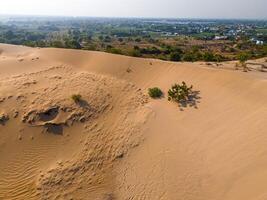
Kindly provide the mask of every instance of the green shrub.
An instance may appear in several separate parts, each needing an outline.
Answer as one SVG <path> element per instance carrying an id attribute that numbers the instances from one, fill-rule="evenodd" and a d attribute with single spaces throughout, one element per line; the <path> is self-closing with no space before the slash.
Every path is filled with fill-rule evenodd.
<path id="1" fill-rule="evenodd" d="M 72 100 L 76 103 L 80 102 L 82 97 L 80 94 L 73 94 L 71 97 Z"/>
<path id="2" fill-rule="evenodd" d="M 172 52 L 170 55 L 170 60 L 173 61 L 181 61 L 181 57 L 180 53 L 176 52 Z"/>
<path id="3" fill-rule="evenodd" d="M 193 86 L 188 87 L 185 82 L 182 82 L 181 86 L 180 84 L 174 84 L 168 92 L 168 100 L 170 101 L 172 100 L 177 102 L 181 102 L 189 100 L 190 94 L 192 94 L 192 90 Z"/>
<path id="4" fill-rule="evenodd" d="M 241 67 L 242 67 L 244 72 L 247 72 L 248 70 L 248 68 L 246 62 L 249 58 L 249 55 L 246 53 L 241 53 L 238 55 L 238 59 Z"/>
<path id="5" fill-rule="evenodd" d="M 135 57 L 140 57 L 143 55 L 141 54 L 139 49 L 134 48 L 134 49 L 129 52 L 129 55 Z"/>
<path id="6" fill-rule="evenodd" d="M 121 54 L 119 55 L 123 54 L 122 50 L 115 48 L 110 45 L 110 47 L 109 45 L 106 50 L 108 53 L 117 54 Z"/>
<path id="7" fill-rule="evenodd" d="M 197 58 L 198 54 L 195 54 L 191 52 L 186 52 L 183 56 L 183 61 L 190 62 L 196 62 L 194 61 L 198 60 L 198 56 Z"/>
<path id="8" fill-rule="evenodd" d="M 207 62 L 211 62 L 216 61 L 216 59 L 215 55 L 211 52 L 205 52 L 203 55 L 203 60 Z"/>
<path id="9" fill-rule="evenodd" d="M 237 56 L 240 63 L 244 63 L 249 59 L 249 55 L 246 53 L 241 53 Z"/>
<path id="10" fill-rule="evenodd" d="M 150 88 L 148 89 L 148 93 L 151 98 L 160 98 L 163 94 L 163 93 L 160 88 L 156 87 L 152 88 Z"/>

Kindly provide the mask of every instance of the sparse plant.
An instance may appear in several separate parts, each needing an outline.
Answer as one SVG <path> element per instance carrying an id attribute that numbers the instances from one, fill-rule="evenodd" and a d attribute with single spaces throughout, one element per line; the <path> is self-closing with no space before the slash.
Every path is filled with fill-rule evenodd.
<path id="1" fill-rule="evenodd" d="M 248 68 L 246 62 L 249 58 L 248 54 L 244 53 L 242 53 L 238 55 L 238 58 L 240 66 L 242 67 L 244 72 L 247 72 L 248 70 Z"/>
<path id="2" fill-rule="evenodd" d="M 150 88 L 148 89 L 148 93 L 151 98 L 160 98 L 163 94 L 163 93 L 160 88 L 156 87 L 152 88 Z"/>
<path id="3" fill-rule="evenodd" d="M 82 97 L 80 94 L 73 94 L 71 97 L 72 100 L 76 103 L 80 102 Z"/>
<path id="4" fill-rule="evenodd" d="M 238 70 L 239 68 L 239 64 L 237 63 L 236 62 L 234 68 L 235 66 L 235 70 Z"/>
<path id="5" fill-rule="evenodd" d="M 171 101 L 171 100 L 175 101 L 179 103 L 184 102 L 189 100 L 190 96 L 192 93 L 193 86 L 191 85 L 189 88 L 185 82 L 182 82 L 182 84 L 174 84 L 168 92 L 168 100 Z"/>
<path id="6" fill-rule="evenodd" d="M 127 73 L 131 73 L 132 72 L 131 68 L 128 67 L 126 71 Z"/>

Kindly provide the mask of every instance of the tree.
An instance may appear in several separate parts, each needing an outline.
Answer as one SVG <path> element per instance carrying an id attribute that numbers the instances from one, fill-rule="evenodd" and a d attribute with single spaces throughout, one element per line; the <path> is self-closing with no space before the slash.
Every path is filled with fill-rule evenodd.
<path id="1" fill-rule="evenodd" d="M 75 40 L 69 40 L 67 39 L 65 43 L 66 48 L 77 49 L 81 49 L 82 48 L 79 42 Z"/>
<path id="2" fill-rule="evenodd" d="M 8 39 L 9 40 L 10 40 L 15 37 L 15 35 L 13 31 L 12 30 L 8 30 L 5 34 L 4 32 L 4 37 Z"/>
<path id="3" fill-rule="evenodd" d="M 54 40 L 56 41 L 52 41 L 51 44 L 52 47 L 60 48 L 64 48 L 64 44 L 60 41 L 58 40 Z"/>

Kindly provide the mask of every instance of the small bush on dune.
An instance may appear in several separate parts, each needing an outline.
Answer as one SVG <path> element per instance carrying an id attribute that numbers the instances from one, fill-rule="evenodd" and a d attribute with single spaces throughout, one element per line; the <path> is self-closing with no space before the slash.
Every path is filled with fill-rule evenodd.
<path id="1" fill-rule="evenodd" d="M 72 100 L 76 103 L 80 102 L 82 97 L 80 94 L 73 94 L 71 97 Z"/>
<path id="2" fill-rule="evenodd" d="M 168 92 L 168 100 L 171 101 L 171 100 L 175 101 L 179 103 L 181 102 L 188 101 L 192 92 L 193 86 L 188 87 L 185 82 L 182 82 L 182 84 L 174 84 Z"/>
<path id="3" fill-rule="evenodd" d="M 151 98 L 160 98 L 163 94 L 163 93 L 160 88 L 156 87 L 152 88 L 150 88 L 148 89 L 148 93 Z"/>
<path id="4" fill-rule="evenodd" d="M 240 53 L 237 57 L 240 63 L 244 63 L 249 59 L 249 55 L 246 53 Z"/>
<path id="5" fill-rule="evenodd" d="M 244 72 L 247 72 L 248 70 L 247 64 L 246 63 L 249 58 L 249 55 L 246 53 L 241 53 L 236 57 L 238 57 L 239 63 L 239 64 L 243 69 Z M 238 68 L 237 66 L 236 68 Z"/>

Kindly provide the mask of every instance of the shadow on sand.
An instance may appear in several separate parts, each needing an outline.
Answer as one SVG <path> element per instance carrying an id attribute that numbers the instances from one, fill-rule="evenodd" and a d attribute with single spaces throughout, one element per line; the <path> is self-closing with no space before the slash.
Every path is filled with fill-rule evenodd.
<path id="1" fill-rule="evenodd" d="M 75 103 L 78 105 L 83 108 L 89 109 L 90 107 L 89 103 L 85 100 L 82 99 L 77 102 Z"/>
<path id="2" fill-rule="evenodd" d="M 45 129 L 47 133 L 51 133 L 57 135 L 63 135 L 63 126 L 62 124 L 48 123 L 45 125 Z"/>
<path id="3" fill-rule="evenodd" d="M 179 107 L 181 111 L 184 111 L 184 108 L 191 107 L 195 107 L 193 108 L 198 109 L 197 103 L 198 105 L 200 102 L 201 97 L 200 96 L 200 91 L 191 91 L 193 92 L 189 95 L 188 100 L 179 101 L 178 104 Z"/>

